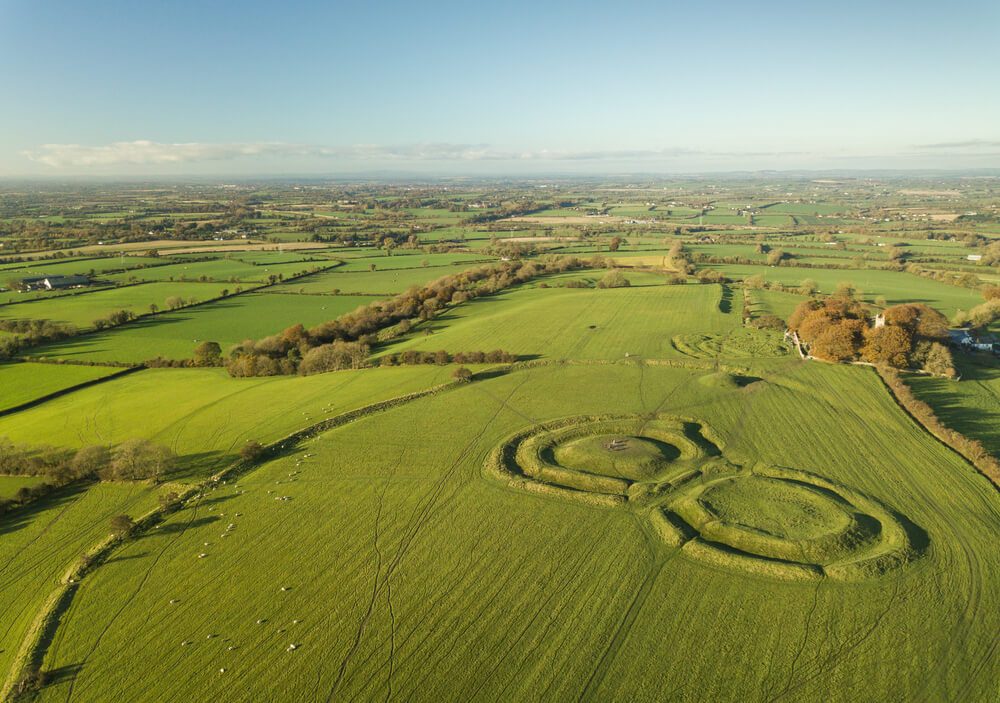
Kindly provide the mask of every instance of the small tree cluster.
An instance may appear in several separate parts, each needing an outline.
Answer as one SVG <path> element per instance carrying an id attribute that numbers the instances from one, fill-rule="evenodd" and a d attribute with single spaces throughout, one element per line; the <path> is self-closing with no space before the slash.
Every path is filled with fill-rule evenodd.
<path id="1" fill-rule="evenodd" d="M 598 282 L 596 287 L 604 289 L 630 287 L 631 283 L 619 269 L 610 269 Z"/>
<path id="2" fill-rule="evenodd" d="M 35 486 L 20 489 L 13 499 L 0 500 L 0 514 L 20 505 L 26 504 L 46 495 L 59 488 L 80 480 L 124 480 L 157 479 L 172 466 L 174 455 L 169 449 L 146 440 L 133 439 L 111 448 L 101 445 L 86 446 L 72 452 L 50 448 L 22 447 L 5 440 L 0 440 L 0 475 L 45 476 L 45 481 Z"/>
<path id="3" fill-rule="evenodd" d="M 882 314 L 882 324 L 874 325 L 863 305 L 852 297 L 853 290 L 844 284 L 841 294 L 822 300 L 810 300 L 800 303 L 788 320 L 788 328 L 798 333 L 800 339 L 809 346 L 810 352 L 815 357 L 836 362 L 861 360 L 878 365 L 886 365 L 898 368 L 917 367 L 952 378 L 955 374 L 950 352 L 943 343 L 948 337 L 947 320 L 940 313 L 926 305 L 917 303 L 897 305 L 885 309 Z"/>

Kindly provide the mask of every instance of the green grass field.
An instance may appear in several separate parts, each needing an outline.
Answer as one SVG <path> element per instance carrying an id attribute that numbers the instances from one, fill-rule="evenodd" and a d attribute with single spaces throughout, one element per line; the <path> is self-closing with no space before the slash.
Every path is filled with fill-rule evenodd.
<path id="1" fill-rule="evenodd" d="M 18 476 L 0 475 L 0 499 L 10 499 L 23 487 L 30 487 L 41 484 L 45 481 L 44 477 L 38 476 Z"/>
<path id="2" fill-rule="evenodd" d="M 884 296 L 890 305 L 908 302 L 921 302 L 930 305 L 949 317 L 960 309 L 967 310 L 983 301 L 979 291 L 951 285 L 903 272 L 866 269 L 852 270 L 719 264 L 706 264 L 705 268 L 713 268 L 736 280 L 759 275 L 767 281 L 797 287 L 804 279 L 811 279 L 817 283 L 821 293 L 831 294 L 840 282 L 851 282 L 861 290 L 863 299 L 872 303 L 877 297 Z"/>
<path id="3" fill-rule="evenodd" d="M 314 274 L 299 280 L 275 286 L 270 290 L 294 293 L 310 293 L 329 294 L 336 290 L 342 293 L 356 293 L 390 295 L 403 292 L 412 286 L 420 286 L 443 276 L 455 274 L 470 268 L 472 264 L 463 264 L 454 266 L 435 266 L 400 269 L 377 270 L 373 272 L 356 270 L 340 272 L 336 271 Z"/>
<path id="4" fill-rule="evenodd" d="M 326 261 L 307 261 L 299 260 L 282 263 L 265 263 L 254 264 L 232 258 L 221 258 L 207 261 L 194 261 L 187 263 L 180 263 L 137 270 L 110 275 L 108 279 L 121 282 L 134 280 L 157 281 L 184 280 L 198 280 L 204 277 L 210 280 L 220 282 L 266 282 L 271 275 L 290 277 L 307 271 L 318 266 L 330 266 L 334 262 Z"/>
<path id="5" fill-rule="evenodd" d="M 101 290 L 18 304 L 0 306 L 0 319 L 37 319 L 71 323 L 81 328 L 90 328 L 95 320 L 106 317 L 117 310 L 130 310 L 137 314 L 147 314 L 152 303 L 161 309 L 165 309 L 167 298 L 177 297 L 202 301 L 218 297 L 223 289 L 233 290 L 231 285 L 217 283 L 171 282 L 159 282 Z"/>
<path id="6" fill-rule="evenodd" d="M 127 695 L 151 701 L 206 697 L 234 700 L 297 699 L 523 700 L 527 699 L 660 700 L 986 700 L 992 696 L 1000 553 L 995 490 L 902 414 L 870 371 L 790 361 L 753 369 L 760 381 L 746 387 L 699 383 L 695 371 L 634 365 L 544 367 L 521 371 L 392 409 L 330 432 L 171 517 L 165 526 L 130 545 L 83 583 L 49 650 L 46 668 L 56 673 L 41 700 L 96 700 Z M 885 502 L 907 526 L 916 552 L 893 570 L 844 582 L 831 579 L 799 582 L 744 571 L 735 557 L 670 546 L 659 538 L 642 500 L 605 508 L 559 494 L 508 487 L 482 472 L 487 454 L 513 432 L 558 418 L 655 411 L 705 422 L 726 460 L 792 467 Z M 811 526 L 786 535 L 802 539 L 830 527 L 836 513 L 819 511 Z M 747 496 L 731 496 L 719 513 L 743 520 Z"/>
<path id="7" fill-rule="evenodd" d="M 956 367 L 961 381 L 918 375 L 909 376 L 907 381 L 917 397 L 931 405 L 935 413 L 947 426 L 975 439 L 979 439 L 994 456 L 1000 457 L 1000 370 L 994 357 L 984 354 L 968 354 L 956 351 Z"/>
<path id="8" fill-rule="evenodd" d="M 0 284 L 5 284 L 7 280 L 38 276 L 73 275 L 99 275 L 105 272 L 123 269 L 132 269 L 141 270 L 145 267 L 154 266 L 165 262 L 169 263 L 170 259 L 162 259 L 158 257 L 136 256 L 125 256 L 123 257 L 86 258 L 61 262 L 36 262 L 0 264 Z"/>
<path id="9" fill-rule="evenodd" d="M 335 318 L 375 299 L 369 296 L 310 296 L 268 293 L 251 293 L 232 297 L 201 306 L 164 313 L 111 330 L 74 338 L 33 350 L 37 356 L 75 360 L 140 362 L 160 356 L 170 359 L 188 359 L 199 342 L 209 340 L 218 342 L 225 353 L 230 348 L 248 338 L 258 338 L 279 332 L 288 326 L 299 323 L 310 326 Z"/>
<path id="10" fill-rule="evenodd" d="M 43 445 L 72 448 L 97 443 L 117 443 L 134 437 L 148 437 L 171 448 L 183 458 L 175 478 L 201 477 L 232 462 L 245 441 L 271 442 L 299 428 L 339 413 L 396 396 L 404 395 L 449 381 L 450 367 L 419 366 L 388 369 L 379 374 L 345 371 L 309 377 L 265 377 L 233 380 L 223 369 L 155 369 L 145 370 L 74 392 L 13 415 L 0 418 L 0 435 L 18 444 Z"/>
<path id="11" fill-rule="evenodd" d="M 709 334 L 727 332 L 739 324 L 739 314 L 720 312 L 721 286 L 682 286 L 659 286 L 611 289 L 526 289 L 474 300 L 446 313 L 429 324 L 419 326 L 412 336 L 388 347 L 387 351 L 398 352 L 409 350 L 487 351 L 498 348 L 516 354 L 542 358 L 619 359 L 627 355 L 652 358 L 677 356 L 671 345 L 671 337 L 700 331 Z"/>
<path id="12" fill-rule="evenodd" d="M 490 263 L 496 260 L 491 257 L 470 253 L 448 254 L 426 254 L 422 252 L 409 252 L 405 251 L 395 251 L 390 257 L 375 251 L 370 251 L 368 256 L 354 258 L 346 260 L 345 264 L 337 269 L 338 271 L 349 272 L 369 271 L 371 266 L 375 266 L 376 271 L 383 271 L 391 269 L 417 269 L 427 267 L 434 267 L 455 264 L 462 265 L 458 270 L 464 270 L 470 268 L 479 263 Z"/>
<path id="13" fill-rule="evenodd" d="M 120 369 L 96 366 L 86 366 L 31 363 L 9 363 L 0 365 L 0 411 L 4 411 L 69 388 L 117 373 Z"/>
<path id="14" fill-rule="evenodd" d="M 124 513 L 137 517 L 155 506 L 155 490 L 148 485 L 130 484 L 101 484 L 83 489 L 70 487 L 3 519 L 0 523 L 0 612 L 4 613 L 0 635 L 0 670 L 7 671 L 13 662 L 21 641 L 42 605 L 73 561 L 109 533 L 109 520 L 114 515 Z"/>

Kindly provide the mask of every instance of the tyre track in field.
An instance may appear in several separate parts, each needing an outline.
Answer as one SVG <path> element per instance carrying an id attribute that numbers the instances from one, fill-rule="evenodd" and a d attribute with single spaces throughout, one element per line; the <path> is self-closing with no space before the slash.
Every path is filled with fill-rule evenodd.
<path id="1" fill-rule="evenodd" d="M 537 606 L 534 613 L 522 627 L 516 637 L 505 646 L 506 651 L 512 650 L 518 646 L 537 621 L 544 613 L 553 614 L 549 609 L 549 604 L 559 595 L 566 596 L 564 590 L 568 581 L 579 575 L 579 567 L 584 564 L 591 555 L 588 550 L 580 550 L 557 586 L 548 579 L 547 586 L 548 592 L 544 599 Z M 496 674 L 504 661 L 502 656 L 497 656 L 495 664 L 470 697 L 475 700 L 480 700 L 483 688 Z M 501 640 L 506 641 L 506 635 L 517 622 L 511 623 Z M 579 590 L 582 586 L 583 579 L 579 579 L 574 592 Z M 510 684 L 512 680 L 510 679 L 498 695 L 502 694 Z M 550 628 L 555 617 L 551 617 L 548 627 Z M 530 652 L 526 652 L 525 657 L 530 656 Z M 562 607 L 554 612 L 561 612 Z"/>
<path id="2" fill-rule="evenodd" d="M 531 657 L 542 643 L 549 643 L 549 633 L 556 621 L 556 617 L 571 605 L 590 600 L 595 591 L 615 581 L 609 575 L 613 570 L 613 565 L 606 559 L 604 569 L 597 578 L 589 580 L 583 579 L 578 579 L 575 587 L 563 600 L 563 604 L 553 613 L 540 636 L 536 637 L 535 643 L 523 656 L 523 661 L 531 661 Z M 543 700 L 551 700 L 549 692 L 552 686 L 560 680 L 556 677 L 549 677 L 548 683 L 538 699 Z M 498 694 L 493 699 L 499 699 L 507 694 L 509 688 L 517 680 L 517 676 L 512 675 Z M 578 595 L 585 586 L 589 586 L 588 591 L 582 597 L 584 601 L 578 600 Z M 519 675 L 524 666 L 523 662 L 515 673 Z"/>
<path id="3" fill-rule="evenodd" d="M 794 682 L 790 679 L 782 691 L 768 699 L 768 703 L 780 700 L 797 691 L 818 678 L 830 675 L 831 671 L 843 661 L 847 659 L 873 635 L 879 628 L 883 621 L 896 606 L 900 591 L 900 586 L 898 580 L 885 606 L 871 621 L 867 628 L 859 628 L 852 634 L 847 637 L 826 657 L 817 657 L 805 666 L 814 670 L 804 674 L 798 682 Z"/>
<path id="4" fill-rule="evenodd" d="M 461 578 L 451 578 L 464 575 L 467 579 L 488 557 L 487 551 L 479 549 L 484 539 L 481 535 L 470 550 L 471 555 L 479 554 L 472 563 L 457 562 L 443 581 L 452 585 L 437 590 L 433 598 L 427 602 L 429 606 L 424 610 L 428 613 L 436 612 L 443 602 L 462 587 L 464 583 Z M 436 618 L 434 623 L 424 629 L 424 634 L 415 644 L 413 657 L 436 630 L 440 618 Z M 382 668 L 378 668 L 361 685 L 360 690 L 367 690 Z M 412 637 L 421 631 L 415 626 L 408 636 L 404 637 L 398 644 L 400 648 L 409 643 Z M 401 660 L 397 657 L 397 670 L 409 661 L 409 657 Z M 418 624 L 422 625 L 429 619 L 425 614 Z M 370 661 L 371 655 L 361 662 L 364 663 Z"/>
<path id="5" fill-rule="evenodd" d="M 793 656 L 788 668 L 788 675 L 783 688 L 776 694 L 772 691 L 768 691 L 766 696 L 767 700 L 772 701 L 777 700 L 788 692 L 791 687 L 796 675 L 796 669 L 799 660 L 804 652 L 810 638 L 812 621 L 816 613 L 819 601 L 819 593 L 823 583 L 822 579 L 817 582 L 813 592 L 813 596 L 812 603 L 807 612 L 803 628 L 803 632 L 798 646 Z"/>
<path id="6" fill-rule="evenodd" d="M 334 687 L 334 692 L 344 676 L 346 669 L 361 643 L 367 625 L 373 613 L 380 589 L 380 580 L 383 558 L 382 552 L 379 546 L 379 539 L 381 532 L 381 519 L 384 508 L 385 496 L 392 477 L 402 460 L 403 452 L 401 452 L 394 467 L 387 476 L 379 496 L 373 531 L 374 573 L 370 598 L 365 612 L 362 616 L 356 630 L 353 643 L 342 660 Z M 384 581 L 388 592 L 388 575 Z M 391 610 L 391 601 L 388 606 Z"/>
<path id="7" fill-rule="evenodd" d="M 521 573 L 521 569 L 529 563 L 530 555 L 525 554 L 517 564 L 512 564 L 502 579 L 493 582 L 490 589 L 480 600 L 481 604 L 475 612 L 468 610 L 468 615 L 463 626 L 450 632 L 452 643 L 447 652 L 440 654 L 433 662 L 431 666 L 420 666 L 420 678 L 408 681 L 412 687 L 419 690 L 428 678 L 438 679 L 438 673 L 436 667 L 444 658 L 453 651 L 455 642 L 465 642 L 467 637 L 466 633 L 485 615 L 489 614 L 495 606 L 496 600 L 502 594 L 516 590 Z M 436 625 L 443 617 L 447 617 L 449 613 L 445 612 L 435 619 L 435 626 L 428 629 L 420 639 L 410 658 L 420 657 L 419 653 L 434 633 Z M 437 649 L 443 648 L 443 642 Z M 421 659 L 420 664 L 426 663 Z"/>
<path id="8" fill-rule="evenodd" d="M 672 557 L 662 561 L 655 561 L 649 566 L 645 577 L 636 592 L 619 624 L 583 688 L 577 700 L 581 702 L 587 700 L 597 700 L 595 693 L 605 678 L 610 667 L 632 628 L 651 591 L 654 584 L 664 567 Z"/>
<path id="9" fill-rule="evenodd" d="M 404 535 L 394 557 L 390 562 L 380 585 L 376 583 L 376 594 L 383 589 L 387 581 L 395 572 L 409 551 L 413 543 L 429 522 L 434 512 L 447 502 L 455 493 L 442 500 L 442 495 L 452 476 L 503 410 L 511 398 L 527 380 L 527 376 L 514 386 L 508 394 L 503 404 L 499 406 L 470 441 L 466 445 L 455 460 L 442 474 L 431 489 L 422 507 L 417 508 L 411 520 L 411 528 Z M 360 639 L 342 661 L 338 675 L 326 698 L 327 703 L 332 701 L 347 676 L 347 670 L 354 653 L 360 644 Z"/>
<path id="10" fill-rule="evenodd" d="M 112 617 L 106 622 L 90 648 L 79 663 L 79 670 L 83 669 L 87 662 L 99 646 L 104 637 L 113 625 L 142 589 L 161 558 L 184 534 L 197 517 L 200 504 L 195 506 L 189 519 L 182 529 L 162 547 L 144 573 L 137 586 L 125 600 Z M 72 678 L 65 699 L 66 703 L 71 700 L 78 680 L 78 674 Z"/>
<path id="11" fill-rule="evenodd" d="M 47 549 L 33 554 L 30 561 L 22 565 L 20 572 L 14 574 L 6 581 L 0 585 L 0 589 L 5 589 L 15 584 L 17 580 L 38 568 L 49 561 L 54 554 L 59 553 L 60 545 L 52 545 Z M 75 507 L 76 501 L 84 498 L 86 496 L 81 494 L 60 512 L 50 523 L 43 532 L 47 532 L 50 527 L 70 508 Z M 34 584 L 26 581 L 16 593 L 18 598 L 25 593 L 35 588 Z M 138 501 L 141 496 L 137 496 L 122 504 L 121 509 L 127 510 Z M 8 636 L 18 621 L 13 617 L 3 635 L 4 639 Z M 26 599 L 17 614 L 19 616 L 33 604 Z M 24 547 L 22 551 L 42 537 L 43 533 L 39 533 L 29 544 Z"/>

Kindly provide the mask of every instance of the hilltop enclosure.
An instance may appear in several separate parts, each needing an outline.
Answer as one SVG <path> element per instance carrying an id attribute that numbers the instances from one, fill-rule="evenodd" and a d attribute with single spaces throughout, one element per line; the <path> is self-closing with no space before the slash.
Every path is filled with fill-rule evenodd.
<path id="1" fill-rule="evenodd" d="M 21 195 L 0 189 L 0 613 L 1 699 L 14 701 L 523 700 L 733 701 L 994 700 L 1000 625 L 1000 496 L 987 468 L 997 455 L 1000 228 L 996 179 L 742 179 L 699 179 L 361 184 L 331 183 L 89 187 Z M 44 290 L 32 280 L 73 275 L 74 287 Z"/>

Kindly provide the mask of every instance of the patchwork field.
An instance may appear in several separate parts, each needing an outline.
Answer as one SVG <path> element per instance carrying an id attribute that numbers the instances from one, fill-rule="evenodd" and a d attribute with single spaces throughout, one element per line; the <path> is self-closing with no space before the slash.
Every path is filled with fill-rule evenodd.
<path id="1" fill-rule="evenodd" d="M 348 371 L 308 378 L 292 377 L 230 378 L 223 369 L 148 369 L 84 389 L 0 420 L 0 436 L 20 444 L 41 444 L 71 448 L 100 443 L 118 443 L 134 437 L 152 438 L 182 456 L 181 469 L 172 477 L 177 479 L 203 476 L 234 461 L 241 446 L 249 440 L 271 442 L 301 427 L 352 409 L 449 382 L 450 370 L 435 366 L 386 369 L 377 374 Z"/>
<path id="2" fill-rule="evenodd" d="M 10 305 L 0 306 L 0 319 L 29 319 L 71 323 L 80 328 L 90 328 L 95 320 L 106 317 L 117 310 L 128 310 L 138 315 L 149 313 L 149 305 L 155 305 L 161 309 L 166 309 L 168 298 L 178 297 L 188 301 L 192 300 L 202 301 L 218 297 L 223 289 L 232 290 L 232 286 L 215 283 L 203 283 L 159 282 L 94 291 Z"/>
<path id="3" fill-rule="evenodd" d="M 963 329 L 987 346 L 1000 325 L 987 283 L 1000 279 L 996 179 L 936 175 L 857 178 L 719 175 L 693 178 L 412 179 L 398 183 L 317 178 L 306 181 L 0 185 L 0 285 L 0 373 L 0 699 L 5 703 L 140 701 L 586 701 L 774 702 L 996 701 L 1000 665 L 1000 510 L 993 457 L 1000 457 L 1000 373 L 995 354 L 933 345 L 919 309 L 897 310 L 882 330 L 874 315 L 895 303 L 928 303 L 949 317 L 980 305 Z M 78 293 L 17 292 L 16 277 L 37 272 L 90 274 L 99 284 Z M 812 357 L 801 357 L 783 323 L 807 296 L 767 287 L 794 287 L 815 280 L 822 309 L 791 325 Z M 308 329 L 389 297 L 395 300 L 324 328 L 230 351 L 301 323 Z M 91 326 L 119 309 L 142 316 L 98 332 Z M 860 301 L 825 300 L 844 281 L 860 290 Z M 953 432 L 940 431 L 927 410 L 909 400 L 904 381 Z M 63 329 L 24 320 L 70 321 L 80 332 L 50 342 Z M 422 285 L 475 267 L 478 273 L 429 290 Z M 196 346 L 217 341 L 222 358 L 202 354 L 195 365 Z M 765 265 L 775 248 L 792 254 L 782 267 Z M 880 269 L 893 259 L 924 275 Z"/>
<path id="4" fill-rule="evenodd" d="M 147 320 L 140 320 L 123 328 L 74 338 L 38 349 L 38 356 L 73 360 L 139 362 L 159 357 L 170 359 L 190 359 L 194 347 L 201 341 L 209 340 L 218 342 L 224 351 L 248 338 L 257 338 L 276 333 L 293 324 L 314 325 L 354 309 L 375 299 L 367 296 L 305 296 L 288 294 L 252 293 L 232 297 L 205 305 L 161 314 Z"/>

